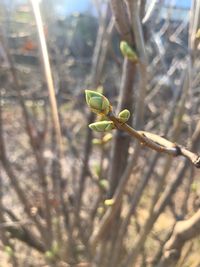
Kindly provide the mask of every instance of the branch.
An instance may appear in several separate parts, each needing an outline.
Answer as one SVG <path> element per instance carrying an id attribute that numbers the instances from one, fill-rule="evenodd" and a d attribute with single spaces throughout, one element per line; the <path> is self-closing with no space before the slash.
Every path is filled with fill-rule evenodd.
<path id="1" fill-rule="evenodd" d="M 171 238 L 168 241 L 164 247 L 163 252 L 163 256 L 160 263 L 159 263 L 158 267 L 164 267 L 171 266 L 171 267 L 175 266 L 181 254 L 181 251 L 186 241 L 190 240 L 199 235 L 200 235 L 200 208 L 190 219 L 178 222 L 175 227 L 172 234 Z"/>
<path id="2" fill-rule="evenodd" d="M 130 135 L 138 140 L 141 144 L 141 145 L 146 146 L 158 152 L 160 152 L 168 154 L 174 156 L 181 156 L 185 157 L 190 160 L 193 165 L 198 168 L 200 168 L 200 156 L 190 151 L 184 147 L 175 143 L 172 142 L 158 135 L 143 131 L 138 131 L 129 126 L 128 124 L 124 123 L 123 124 L 119 122 L 118 118 L 117 118 L 111 113 L 112 114 L 107 117 L 112 121 L 113 121 L 117 129 L 122 130 L 126 132 Z"/>
<path id="3" fill-rule="evenodd" d="M 44 244 L 40 241 L 40 239 L 33 235 L 33 233 L 23 226 L 17 225 L 17 224 L 15 225 L 9 225 L 4 227 L 5 231 L 9 232 L 11 236 L 11 238 L 14 238 L 19 240 L 23 242 L 30 247 L 32 247 L 36 249 L 38 251 L 42 253 L 44 253 L 46 249 L 45 248 Z"/>
<path id="4" fill-rule="evenodd" d="M 110 2 L 113 16 L 114 16 L 115 21 L 115 25 L 117 29 L 120 34 L 122 39 L 127 41 L 128 43 L 132 43 L 133 39 L 133 35 L 131 27 L 128 20 L 126 7 L 124 1 L 112 0 Z"/>
<path id="5" fill-rule="evenodd" d="M 130 116 L 130 112 L 126 109 L 120 112 L 117 117 L 113 114 L 112 110 L 112 106 L 111 106 L 109 101 L 106 97 L 99 93 L 90 90 L 86 90 L 86 101 L 91 110 L 96 113 L 103 116 L 104 118 L 108 118 L 110 121 L 97 122 L 89 125 L 90 128 L 97 131 L 102 132 L 114 129 L 123 130 L 131 136 L 137 139 L 141 144 L 141 145 L 146 146 L 156 151 L 161 153 L 165 153 L 174 156 L 182 156 L 188 159 L 195 167 L 200 168 L 200 156 L 182 146 L 168 140 L 158 135 L 149 132 L 143 131 L 138 131 L 131 127 L 126 123 Z"/>

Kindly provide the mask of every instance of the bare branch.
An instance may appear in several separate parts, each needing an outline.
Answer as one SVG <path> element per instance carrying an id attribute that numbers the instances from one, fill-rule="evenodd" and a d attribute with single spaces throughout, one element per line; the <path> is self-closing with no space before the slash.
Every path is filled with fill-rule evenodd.
<path id="1" fill-rule="evenodd" d="M 158 267 L 166 267 L 170 266 L 171 267 L 176 266 L 176 264 L 181 255 L 181 251 L 185 243 L 186 242 L 200 235 L 200 208 L 191 218 L 183 221 L 178 222 L 175 226 L 171 237 L 165 245 L 163 251 L 163 256 L 160 263 L 159 262 Z"/>

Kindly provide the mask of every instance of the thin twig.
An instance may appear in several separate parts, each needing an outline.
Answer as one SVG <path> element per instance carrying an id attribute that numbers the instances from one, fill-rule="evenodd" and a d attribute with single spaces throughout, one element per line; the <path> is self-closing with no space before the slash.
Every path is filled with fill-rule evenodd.
<path id="1" fill-rule="evenodd" d="M 158 135 L 143 131 L 138 131 L 129 126 L 128 124 L 124 123 L 123 124 L 119 122 L 117 118 L 111 113 L 112 114 L 108 114 L 108 118 L 113 121 L 116 127 L 117 128 L 126 132 L 130 135 L 138 140 L 141 144 L 150 148 L 158 152 L 165 153 L 174 156 L 181 156 L 185 157 L 190 160 L 193 165 L 198 168 L 200 168 L 200 156 L 179 145 L 168 140 Z"/>
<path id="2" fill-rule="evenodd" d="M 37 27 L 42 55 L 43 62 L 47 85 L 48 85 L 49 95 L 51 106 L 53 124 L 55 128 L 57 139 L 60 151 L 64 150 L 63 149 L 62 144 L 62 137 L 60 124 L 58 112 L 57 103 L 55 95 L 55 91 L 53 81 L 49 59 L 47 47 L 45 37 L 43 25 L 39 7 L 39 5 L 38 1 L 30 0 L 32 5 L 35 18 Z"/>

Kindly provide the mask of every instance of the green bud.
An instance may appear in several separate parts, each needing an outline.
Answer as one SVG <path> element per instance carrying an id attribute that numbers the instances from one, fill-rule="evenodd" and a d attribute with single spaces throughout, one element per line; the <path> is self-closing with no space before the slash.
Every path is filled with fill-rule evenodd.
<path id="1" fill-rule="evenodd" d="M 110 133 L 106 133 L 108 134 L 105 134 L 102 140 L 103 144 L 104 144 L 108 143 L 112 138 L 114 136 Z"/>
<path id="2" fill-rule="evenodd" d="M 54 257 L 54 253 L 51 251 L 49 250 L 45 252 L 45 258 L 49 261 L 53 261 L 55 256 Z"/>
<path id="3" fill-rule="evenodd" d="M 126 109 L 125 109 L 121 111 L 118 116 L 119 121 L 123 123 L 127 122 L 130 117 L 130 111 Z"/>
<path id="4" fill-rule="evenodd" d="M 123 56 L 127 58 L 131 61 L 135 63 L 138 61 L 138 57 L 134 50 L 132 49 L 126 41 L 121 41 L 120 44 L 120 48 L 121 52 L 123 55 Z"/>
<path id="5" fill-rule="evenodd" d="M 191 188 L 193 192 L 197 192 L 198 188 L 198 186 L 196 182 L 195 182 L 191 184 Z"/>
<path id="6" fill-rule="evenodd" d="M 111 206 L 115 203 L 114 199 L 108 199 L 104 200 L 104 202 L 105 206 Z"/>
<path id="7" fill-rule="evenodd" d="M 99 185 L 101 188 L 102 189 L 105 191 L 107 191 L 109 187 L 109 184 L 107 179 L 102 179 L 99 181 Z"/>
<path id="8" fill-rule="evenodd" d="M 52 245 L 51 250 L 54 255 L 58 255 L 59 253 L 59 246 L 57 242 L 55 240 Z"/>
<path id="9" fill-rule="evenodd" d="M 97 213 L 99 216 L 102 216 L 105 211 L 105 208 L 101 206 L 99 208 L 98 206 Z"/>
<path id="10" fill-rule="evenodd" d="M 89 125 L 90 129 L 91 129 L 98 132 L 104 132 L 109 131 L 115 128 L 114 123 L 111 121 L 99 121 L 101 122 L 96 122 Z"/>
<path id="11" fill-rule="evenodd" d="M 100 139 L 95 138 L 92 140 L 92 144 L 95 145 L 102 145 L 102 140 Z"/>
<path id="12" fill-rule="evenodd" d="M 200 28 L 199 28 L 196 33 L 195 37 L 197 38 L 195 39 L 200 39 Z"/>
<path id="13" fill-rule="evenodd" d="M 109 112 L 111 108 L 109 101 L 105 96 L 97 92 L 89 90 L 85 90 L 86 101 L 88 106 L 89 106 L 92 111 L 98 114 L 107 115 Z"/>
<path id="14" fill-rule="evenodd" d="M 4 249 L 5 253 L 10 257 L 11 257 L 15 254 L 14 253 L 13 249 L 9 246 L 5 246 Z"/>

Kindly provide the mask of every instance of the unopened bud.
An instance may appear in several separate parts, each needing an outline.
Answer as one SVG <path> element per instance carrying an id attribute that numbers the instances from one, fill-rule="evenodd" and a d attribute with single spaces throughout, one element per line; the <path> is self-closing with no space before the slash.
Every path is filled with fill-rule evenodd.
<path id="1" fill-rule="evenodd" d="M 97 92 L 89 90 L 85 90 L 86 100 L 87 103 L 91 110 L 96 113 L 99 114 L 107 115 L 111 109 L 109 101 L 105 96 Z"/>
<path id="2" fill-rule="evenodd" d="M 121 52 L 123 55 L 123 56 L 127 58 L 131 61 L 135 63 L 138 61 L 138 57 L 136 53 L 129 45 L 126 41 L 121 41 L 120 44 L 120 48 Z"/>
<path id="3" fill-rule="evenodd" d="M 130 117 L 130 111 L 126 109 L 125 109 L 121 111 L 118 116 L 118 120 L 123 123 L 127 122 Z"/>
<path id="4" fill-rule="evenodd" d="M 96 122 L 89 125 L 90 129 L 91 129 L 98 132 L 104 132 L 109 131 L 115 128 L 114 123 L 111 121 L 99 121 L 101 122 Z"/>

